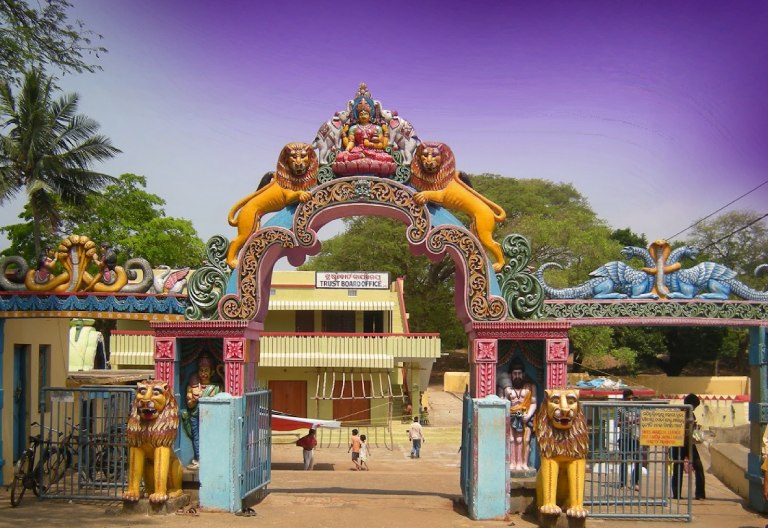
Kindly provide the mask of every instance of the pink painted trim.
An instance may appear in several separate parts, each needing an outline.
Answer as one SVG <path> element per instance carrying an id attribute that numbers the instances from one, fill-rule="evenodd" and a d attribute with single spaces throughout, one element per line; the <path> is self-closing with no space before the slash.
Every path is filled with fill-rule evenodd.
<path id="1" fill-rule="evenodd" d="M 291 337 L 295 336 L 300 337 L 439 337 L 440 333 L 349 333 L 327 332 L 262 332 L 259 336 L 266 337 Z"/>
<path id="2" fill-rule="evenodd" d="M 112 336 L 123 335 L 147 335 L 152 336 L 156 333 L 152 331 L 140 331 L 112 330 L 111 333 Z"/>

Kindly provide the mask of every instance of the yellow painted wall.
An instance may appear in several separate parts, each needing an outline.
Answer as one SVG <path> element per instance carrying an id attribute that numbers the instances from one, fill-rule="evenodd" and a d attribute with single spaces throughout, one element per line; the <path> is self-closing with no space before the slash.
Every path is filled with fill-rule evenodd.
<path id="1" fill-rule="evenodd" d="M 13 375 L 14 349 L 16 345 L 29 345 L 29 354 L 27 362 L 29 386 L 27 388 L 27 406 L 28 416 L 25 424 L 40 420 L 38 409 L 40 388 L 37 374 L 40 370 L 39 353 L 41 345 L 50 345 L 50 386 L 65 386 L 67 376 L 69 319 L 6 319 L 4 325 L 2 385 L 6 394 L 2 415 L 3 458 L 6 462 L 3 468 L 3 482 L 7 484 L 12 477 L 13 449 L 12 433 L 13 427 Z"/>
<path id="2" fill-rule="evenodd" d="M 624 382 L 630 385 L 644 386 L 653 389 L 660 394 L 686 394 L 690 393 L 701 394 L 736 395 L 750 395 L 750 381 L 748 376 L 703 376 L 669 377 L 665 375 L 640 375 L 635 377 L 622 378 Z"/>

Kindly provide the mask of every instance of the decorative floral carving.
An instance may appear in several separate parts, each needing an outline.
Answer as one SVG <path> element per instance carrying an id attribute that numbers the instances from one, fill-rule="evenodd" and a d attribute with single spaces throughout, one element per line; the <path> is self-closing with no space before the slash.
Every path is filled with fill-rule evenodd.
<path id="1" fill-rule="evenodd" d="M 472 319 L 489 321 L 500 320 L 505 316 L 506 310 L 505 303 L 499 297 L 490 297 L 490 291 L 488 279 L 488 264 L 487 257 L 475 238 L 466 229 L 453 226 L 444 225 L 437 227 L 430 232 L 427 242 L 430 251 L 437 254 L 442 253 L 447 246 L 455 248 L 466 262 L 468 274 L 467 293 L 466 301 L 469 314 Z"/>
<path id="2" fill-rule="evenodd" d="M 155 359 L 173 359 L 175 355 L 175 339 L 155 339 Z"/>
<path id="3" fill-rule="evenodd" d="M 483 398 L 496 392 L 496 363 L 488 363 L 478 363 L 475 368 L 475 372 L 477 373 L 477 380 L 474 398 Z"/>
<path id="4" fill-rule="evenodd" d="M 509 316 L 518 319 L 534 319 L 541 318 L 544 299 L 545 295 L 541 284 L 532 273 L 527 271 L 531 258 L 532 253 L 529 241 L 520 234 L 511 234 L 506 237 L 502 243 L 502 248 L 505 258 L 505 264 L 502 269 L 497 275 L 502 294 L 507 303 Z"/>
<path id="5" fill-rule="evenodd" d="M 224 357 L 225 361 L 242 361 L 244 357 L 244 339 L 225 339 L 224 344 Z"/>
<path id="6" fill-rule="evenodd" d="M 547 362 L 558 361 L 567 361 L 568 353 L 568 340 L 547 340 Z"/>
<path id="7" fill-rule="evenodd" d="M 226 361 L 225 364 L 226 375 L 225 388 L 226 392 L 233 396 L 243 396 L 243 362 L 238 362 Z"/>
<path id="8" fill-rule="evenodd" d="M 242 252 L 242 259 L 237 268 L 240 295 L 228 295 L 223 298 L 220 305 L 220 314 L 225 319 L 237 319 L 242 320 L 254 318 L 258 310 L 260 300 L 258 278 L 259 264 L 268 248 L 276 244 L 286 248 L 292 248 L 296 246 L 296 241 L 292 233 L 282 228 L 270 227 L 258 231 L 258 236 L 252 236 L 246 244 Z"/>
<path id="9" fill-rule="evenodd" d="M 174 363 L 170 360 L 160 360 L 155 362 L 155 379 L 163 381 L 169 383 L 169 388 L 173 389 L 174 367 Z"/>
<path id="10" fill-rule="evenodd" d="M 557 388 L 566 388 L 566 362 L 555 362 L 553 363 L 548 363 L 547 368 L 547 383 L 546 388 L 550 389 Z"/>
<path id="11" fill-rule="evenodd" d="M 476 339 L 474 342 L 474 356 L 471 361 L 478 363 L 483 362 L 496 362 L 498 357 L 498 342 L 495 340 L 486 340 Z"/>
<path id="12" fill-rule="evenodd" d="M 611 300 L 583 300 L 579 301 L 546 301 L 541 311 L 544 318 L 571 319 L 670 318 L 689 319 L 701 319 L 703 325 L 708 321 L 721 326 L 726 318 L 736 324 L 743 320 L 746 326 L 754 326 L 753 321 L 768 319 L 768 303 L 737 301 L 702 301 L 698 300 L 684 301 L 679 300 L 671 301 L 623 300 L 619 302 Z M 621 320 L 614 323 L 621 324 Z"/>
<path id="13" fill-rule="evenodd" d="M 341 204 L 355 202 L 363 199 L 368 202 L 391 206 L 404 212 L 410 218 L 410 224 L 405 232 L 410 243 L 415 244 L 424 240 L 430 224 L 427 208 L 414 203 L 412 190 L 398 183 L 388 180 L 370 177 L 339 178 L 319 186 L 314 190 L 312 198 L 298 207 L 294 219 L 294 231 L 300 246 L 310 246 L 314 243 L 315 237 L 314 233 L 309 230 L 309 225 L 312 218 L 324 209 Z"/>

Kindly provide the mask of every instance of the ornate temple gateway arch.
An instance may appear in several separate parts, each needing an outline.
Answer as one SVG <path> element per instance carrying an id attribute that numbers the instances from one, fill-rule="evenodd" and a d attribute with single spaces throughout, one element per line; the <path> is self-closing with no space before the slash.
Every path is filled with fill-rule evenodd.
<path id="1" fill-rule="evenodd" d="M 373 99 L 363 83 L 354 98 L 319 129 L 313 143 L 290 143 L 281 150 L 275 173 L 266 176 L 261 187 L 234 205 L 227 220 L 238 232 L 231 241 L 219 235 L 209 241 L 207 263 L 188 280 L 189 305 L 184 322 L 155 323 L 156 341 L 155 357 L 157 377 L 173 384 L 178 377 L 181 343 L 186 340 L 220 340 L 226 393 L 238 397 L 255 387 L 260 338 L 268 308 L 273 265 L 283 256 L 296 267 L 321 250 L 317 231 L 332 220 L 354 216 L 384 216 L 406 224 L 406 237 L 411 252 L 437 261 L 449 255 L 456 267 L 454 307 L 467 332 L 470 354 L 470 394 L 475 400 L 496 393 L 500 375 L 523 361 L 525 374 L 537 382 L 537 390 L 565 388 L 569 350 L 568 331 L 574 325 L 703 325 L 752 327 L 753 403 L 749 414 L 757 432 L 768 416 L 766 380 L 765 327 L 768 320 L 768 294 L 751 290 L 735 279 L 735 272 L 713 263 L 702 263 L 683 270 L 680 260 L 696 256 L 692 248 L 671 249 L 665 241 L 656 241 L 648 248 L 624 248 L 626 259 L 639 258 L 646 267 L 635 271 L 628 262 L 612 261 L 594 271 L 583 285 L 557 290 L 544 281 L 544 271 L 555 263 L 544 263 L 534 275 L 528 268 L 532 253 L 528 241 L 520 235 L 509 235 L 500 245 L 491 238 L 496 224 L 505 220 L 505 211 L 472 189 L 457 169 L 448 145 L 420 140 L 409 123 Z M 471 217 L 472 229 L 467 229 L 451 212 L 458 211 Z M 743 301 L 728 301 L 729 294 L 740 296 Z M 262 224 L 261 219 L 268 213 L 276 213 Z"/>
<path id="2" fill-rule="evenodd" d="M 354 98 L 319 129 L 313 143 L 288 143 L 279 155 L 275 173 L 266 177 L 261 188 L 238 202 L 229 213 L 229 221 L 239 232 L 231 241 L 217 235 L 208 244 L 208 263 L 191 277 L 188 288 L 190 305 L 185 323 L 159 323 L 152 326 L 157 334 L 156 363 L 158 376 L 173 383 L 173 362 L 178 360 L 175 337 L 224 338 L 222 357 L 226 367 L 226 391 L 236 396 L 254 385 L 255 379 L 247 374 L 259 361 L 259 337 L 267 313 L 272 269 L 277 260 L 284 257 L 296 267 L 321 250 L 317 231 L 332 220 L 354 216 L 384 216 L 404 223 L 410 252 L 438 261 L 449 255 L 456 266 L 454 308 L 470 339 L 471 396 L 480 397 L 496 393 L 496 368 L 499 339 L 540 341 L 545 344 L 538 362 L 546 367 L 546 387 L 560 387 L 565 385 L 565 364 L 568 354 L 567 323 L 510 324 L 509 320 L 526 320 L 539 314 L 544 292 L 535 277 L 526 270 L 531 248 L 523 237 L 513 234 L 500 245 L 491 238 L 496 224 L 506 217 L 504 210 L 472 189 L 456 166 L 451 148 L 441 143 L 421 141 L 408 122 L 373 99 L 363 83 Z M 451 212 L 462 212 L 473 220 L 470 231 Z M 262 224 L 261 219 L 265 213 L 277 213 Z"/>

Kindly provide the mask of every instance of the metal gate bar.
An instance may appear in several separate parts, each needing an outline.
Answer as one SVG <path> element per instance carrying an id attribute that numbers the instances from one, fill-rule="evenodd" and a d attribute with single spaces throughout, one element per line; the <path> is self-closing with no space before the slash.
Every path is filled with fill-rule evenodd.
<path id="1" fill-rule="evenodd" d="M 245 500 L 251 495 L 267 486 L 271 481 L 271 416 L 272 402 L 270 390 L 262 390 L 254 392 L 246 393 L 243 398 L 242 441 L 244 449 L 241 472 L 241 499 Z"/>
<path id="2" fill-rule="evenodd" d="M 85 386 L 78 388 L 42 388 L 42 397 L 48 412 L 41 413 L 42 430 L 52 429 L 50 451 L 57 454 L 61 463 L 51 473 L 51 483 L 46 487 L 41 484 L 40 497 L 45 498 L 65 499 L 114 500 L 120 498 L 127 485 L 128 471 L 128 449 L 125 434 L 127 421 L 136 390 L 131 387 L 107 386 Z"/>
<path id="3" fill-rule="evenodd" d="M 673 451 L 678 457 L 683 448 L 673 450 L 665 446 L 640 446 L 640 418 L 643 412 L 658 410 L 676 410 L 685 412 L 686 423 L 691 424 L 691 406 L 653 403 L 613 401 L 585 402 L 581 404 L 587 421 L 589 433 L 589 448 L 585 489 L 585 505 L 589 510 L 592 518 L 675 519 L 692 520 L 692 474 L 687 474 L 687 483 L 678 484 L 681 493 L 675 493 L 673 486 L 673 473 L 682 478 L 682 460 L 673 459 Z M 686 426 L 687 444 L 691 445 L 691 428 Z"/>

